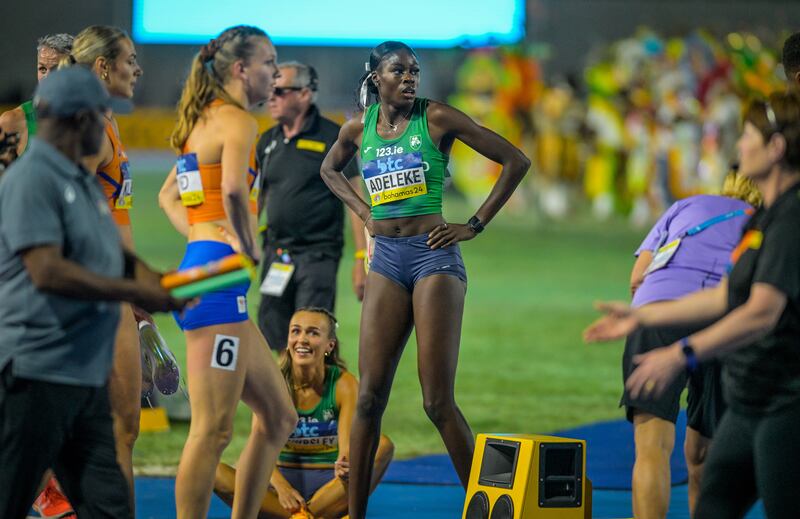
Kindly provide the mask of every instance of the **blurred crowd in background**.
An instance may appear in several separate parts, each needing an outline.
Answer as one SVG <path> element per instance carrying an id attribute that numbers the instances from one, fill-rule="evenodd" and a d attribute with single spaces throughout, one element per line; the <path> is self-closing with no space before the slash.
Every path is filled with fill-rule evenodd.
<path id="1" fill-rule="evenodd" d="M 776 33 L 767 38 L 741 32 L 718 37 L 702 30 L 669 39 L 643 27 L 629 37 L 592 52 L 581 77 L 545 77 L 541 70 L 549 55 L 547 45 L 532 45 L 472 51 L 457 72 L 457 90 L 448 101 L 523 149 L 534 161 L 533 173 L 514 203 L 519 208 L 532 207 L 548 218 L 563 218 L 589 205 L 595 217 L 602 219 L 616 214 L 628 217 L 634 225 L 644 226 L 675 200 L 697 193 L 718 193 L 724 176 L 735 163 L 741 113 L 747 100 L 784 88 L 779 52 L 785 33 Z M 459 143 L 453 150 L 451 168 L 455 187 L 469 198 L 482 199 L 501 168 L 495 164 L 479 158 Z"/>

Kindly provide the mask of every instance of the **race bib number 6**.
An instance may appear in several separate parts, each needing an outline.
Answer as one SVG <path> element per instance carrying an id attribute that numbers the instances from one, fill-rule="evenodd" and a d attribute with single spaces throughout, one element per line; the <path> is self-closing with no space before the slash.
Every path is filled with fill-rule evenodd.
<path id="1" fill-rule="evenodd" d="M 235 371 L 238 359 L 239 337 L 216 334 L 214 342 L 214 346 L 212 352 L 211 367 L 231 371 Z"/>
<path id="2" fill-rule="evenodd" d="M 363 174 L 365 183 L 368 189 L 372 206 L 376 206 L 386 203 L 410 198 L 426 194 L 427 189 L 421 152 L 413 152 L 382 158 L 377 158 L 366 163 L 363 167 Z"/>

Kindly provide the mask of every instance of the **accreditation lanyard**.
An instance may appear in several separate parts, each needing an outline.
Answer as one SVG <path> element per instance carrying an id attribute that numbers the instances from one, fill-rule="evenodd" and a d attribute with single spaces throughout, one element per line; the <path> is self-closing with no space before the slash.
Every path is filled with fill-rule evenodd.
<path id="1" fill-rule="evenodd" d="M 666 266 L 677 251 L 683 239 L 696 235 L 712 226 L 736 217 L 753 214 L 753 210 L 750 208 L 728 212 L 711 218 L 696 226 L 692 227 L 680 234 L 678 238 L 668 243 L 664 244 L 668 236 L 667 234 L 664 235 L 656 248 L 656 251 L 652 260 L 645 271 L 645 276 Z"/>
<path id="2" fill-rule="evenodd" d="M 295 269 L 294 265 L 288 251 L 284 249 L 279 248 L 276 252 L 279 258 L 271 264 L 260 288 L 261 294 L 277 297 L 281 297 L 286 289 Z"/>

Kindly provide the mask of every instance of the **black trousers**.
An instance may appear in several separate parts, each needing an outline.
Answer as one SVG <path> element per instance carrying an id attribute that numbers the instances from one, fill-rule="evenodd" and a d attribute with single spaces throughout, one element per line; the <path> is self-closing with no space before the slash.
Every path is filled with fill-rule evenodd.
<path id="1" fill-rule="evenodd" d="M 340 257 L 329 252 L 309 250 L 298 253 L 290 251 L 292 262 L 295 266 L 295 270 L 284 293 L 279 297 L 261 294 L 258 316 L 259 327 L 273 351 L 280 351 L 286 348 L 289 325 L 292 316 L 297 309 L 310 306 L 321 307 L 333 312 L 336 298 L 336 279 Z M 280 260 L 274 248 L 267 246 L 264 251 L 261 278 L 262 283 L 271 264 Z"/>
<path id="2" fill-rule="evenodd" d="M 13 377 L 10 364 L 0 374 L 0 516 L 4 519 L 24 519 L 28 513 L 46 469 L 53 468 L 61 486 L 80 519 L 134 519 L 130 508 L 128 485 L 117 463 L 107 387 L 94 388 L 52 383 Z"/>
<path id="3" fill-rule="evenodd" d="M 703 476 L 701 492 L 696 512 L 695 519 L 738 519 L 744 516 L 759 496 L 763 501 L 768 519 L 797 519 L 800 515 L 799 489 L 800 481 L 800 402 L 773 414 L 759 416 L 747 415 L 728 408 L 723 417 L 712 443 Z"/>

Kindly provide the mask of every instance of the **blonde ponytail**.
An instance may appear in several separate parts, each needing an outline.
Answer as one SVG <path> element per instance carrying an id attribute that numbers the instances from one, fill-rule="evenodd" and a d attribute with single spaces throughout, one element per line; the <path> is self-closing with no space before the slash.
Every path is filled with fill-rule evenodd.
<path id="1" fill-rule="evenodd" d="M 257 37 L 269 38 L 264 31 L 256 27 L 239 25 L 227 29 L 200 49 L 193 59 L 191 69 L 177 106 L 178 120 L 170 138 L 170 144 L 177 152 L 181 152 L 192 130 L 203 115 L 205 108 L 215 99 L 221 99 L 227 104 L 231 104 L 244 110 L 245 108 L 228 94 L 223 86 L 229 77 L 232 64 L 239 59 L 248 62 L 255 49 L 255 44 L 252 40 Z"/>
<path id="2" fill-rule="evenodd" d="M 59 61 L 59 68 L 77 64 L 92 67 L 97 59 L 103 56 L 110 64 L 118 57 L 122 49 L 119 42 L 124 39 L 130 39 L 126 32 L 116 27 L 100 25 L 94 25 L 86 28 L 75 36 L 70 53 Z"/>

